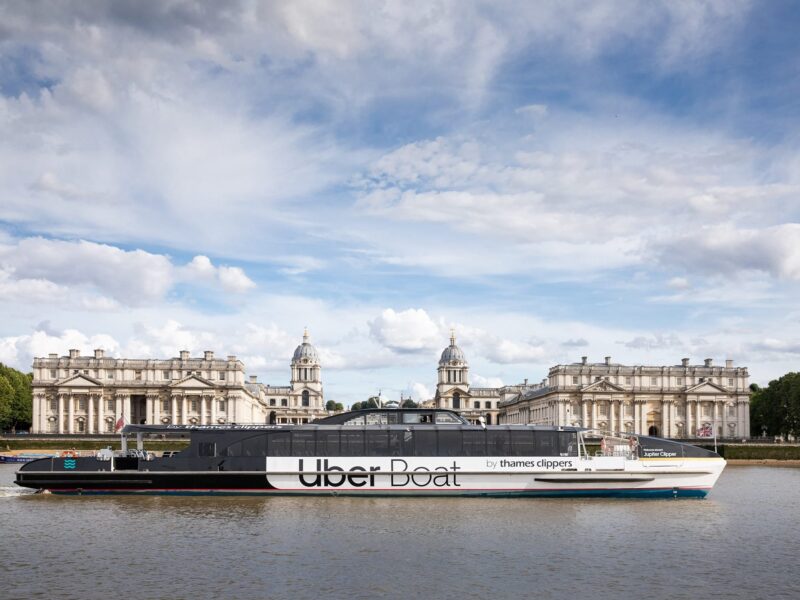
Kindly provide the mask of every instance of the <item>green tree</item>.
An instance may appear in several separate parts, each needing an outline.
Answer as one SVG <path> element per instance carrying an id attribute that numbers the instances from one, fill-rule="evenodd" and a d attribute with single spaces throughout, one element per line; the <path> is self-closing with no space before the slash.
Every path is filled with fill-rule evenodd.
<path id="1" fill-rule="evenodd" d="M 32 420 L 32 393 L 31 389 L 32 375 L 23 373 L 0 363 L 0 379 L 6 382 L 12 389 L 12 397 L 0 400 L 0 426 L 13 429 L 30 427 Z M 4 393 L 7 397 L 8 389 L 4 386 Z"/>
<path id="2" fill-rule="evenodd" d="M 354 411 L 361 410 L 362 408 L 363 403 L 361 402 L 356 402 L 351 405 L 351 410 Z"/>
<path id="3" fill-rule="evenodd" d="M 342 411 L 344 410 L 344 406 L 342 403 L 336 402 L 334 408 L 335 411 Z"/>
<path id="4" fill-rule="evenodd" d="M 418 404 L 413 401 L 411 398 L 404 400 L 404 401 L 401 406 L 401 408 L 418 408 Z"/>
<path id="5" fill-rule="evenodd" d="M 761 435 L 764 431 L 768 436 L 781 435 L 795 435 L 800 434 L 800 373 L 790 372 L 776 380 L 771 381 L 766 388 L 751 387 L 752 394 L 750 404 L 751 432 L 755 435 Z"/>
<path id="6" fill-rule="evenodd" d="M 12 422 L 12 406 L 14 402 L 15 391 L 9 380 L 0 373 L 0 429 L 4 430 L 10 427 Z"/>
<path id="7" fill-rule="evenodd" d="M 378 396 L 372 396 L 368 400 L 362 404 L 362 409 L 371 408 L 380 408 L 380 401 Z"/>
<path id="8" fill-rule="evenodd" d="M 327 411 L 332 411 L 336 410 L 336 403 L 332 400 L 328 400 L 330 401 L 327 401 L 325 406 Z"/>

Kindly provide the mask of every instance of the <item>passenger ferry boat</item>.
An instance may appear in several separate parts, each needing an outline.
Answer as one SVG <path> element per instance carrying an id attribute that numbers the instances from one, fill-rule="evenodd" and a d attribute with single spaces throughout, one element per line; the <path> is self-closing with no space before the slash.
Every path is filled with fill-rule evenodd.
<path id="1" fill-rule="evenodd" d="M 94 457 L 68 456 L 38 460 L 25 464 L 16 474 L 17 485 L 55 493 L 84 494 L 283 494 L 516 496 L 704 497 L 714 485 L 726 463 L 718 454 L 687 444 L 645 436 L 609 435 L 573 427 L 543 427 L 523 425 L 487 426 L 473 425 L 455 412 L 444 410 L 400 409 L 370 409 L 339 414 L 305 425 L 126 426 L 123 431 L 123 452 L 99 451 Z M 191 434 L 189 447 L 164 458 L 144 451 L 142 444 L 145 434 Z M 128 434 L 137 434 L 137 449 L 125 449 Z"/>

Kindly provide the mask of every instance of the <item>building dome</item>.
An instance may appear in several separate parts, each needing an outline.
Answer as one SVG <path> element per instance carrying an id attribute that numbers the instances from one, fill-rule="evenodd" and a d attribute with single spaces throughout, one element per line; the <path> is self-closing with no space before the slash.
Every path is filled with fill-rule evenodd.
<path id="1" fill-rule="evenodd" d="M 461 363 L 466 363 L 466 358 L 463 352 L 456 344 L 455 335 L 453 331 L 451 330 L 450 344 L 442 353 L 439 363 L 441 365 L 445 365 L 450 364 L 454 361 Z"/>
<path id="2" fill-rule="evenodd" d="M 307 329 L 305 329 L 303 337 L 303 343 L 301 344 L 295 349 L 293 357 L 293 362 L 303 362 L 305 358 L 308 363 L 319 363 L 319 357 L 316 349 L 309 341 L 309 335 Z"/>

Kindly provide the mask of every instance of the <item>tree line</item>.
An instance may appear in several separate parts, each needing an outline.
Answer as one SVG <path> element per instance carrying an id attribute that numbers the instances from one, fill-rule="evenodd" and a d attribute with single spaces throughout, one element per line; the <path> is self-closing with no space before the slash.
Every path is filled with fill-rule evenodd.
<path id="1" fill-rule="evenodd" d="M 32 375 L 24 373 L 0 363 L 0 430 L 28 429 L 32 421 L 32 393 L 31 389 Z"/>
<path id="2" fill-rule="evenodd" d="M 800 435 L 800 373 L 791 372 L 771 382 L 764 389 L 753 383 L 750 387 L 752 393 L 750 403 L 751 436 L 757 436 Z"/>

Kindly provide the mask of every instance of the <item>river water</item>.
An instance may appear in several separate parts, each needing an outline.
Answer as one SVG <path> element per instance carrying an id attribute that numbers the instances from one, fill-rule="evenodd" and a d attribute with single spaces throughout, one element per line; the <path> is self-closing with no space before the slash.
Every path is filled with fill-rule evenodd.
<path id="1" fill-rule="evenodd" d="M 729 466 L 705 500 L 389 498 L 305 497 L 69 497 L 30 495 L 12 484 L 15 465 L 0 465 L 0 598 L 105 598 L 456 598 L 672 598 L 800 598 L 800 580 L 796 568 L 800 535 L 800 469 L 756 466 Z"/>

